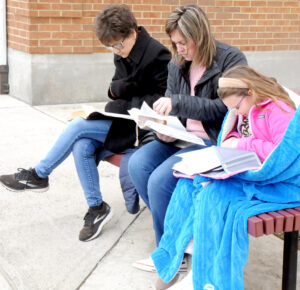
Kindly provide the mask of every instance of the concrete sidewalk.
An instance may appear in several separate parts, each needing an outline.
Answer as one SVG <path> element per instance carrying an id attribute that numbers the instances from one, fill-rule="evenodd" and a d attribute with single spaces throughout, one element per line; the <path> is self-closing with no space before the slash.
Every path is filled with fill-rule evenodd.
<path id="1" fill-rule="evenodd" d="M 136 290 L 151 289 L 151 285 L 156 279 L 156 275 L 132 268 L 131 263 L 137 259 L 146 258 L 155 247 L 151 216 L 145 207 L 138 215 L 131 215 L 127 213 L 118 180 L 118 168 L 104 162 L 99 168 L 101 179 L 101 188 L 104 198 L 113 207 L 114 217 L 104 228 L 99 238 L 86 243 L 78 241 L 78 234 L 82 226 L 87 207 L 76 173 L 72 156 L 71 156 L 52 173 L 50 179 L 50 189 L 45 193 L 23 192 L 17 193 L 11 192 L 0 186 L 0 290 L 12 289 L 41 290 L 55 289 L 62 290 L 72 290 L 76 289 L 87 290 L 116 290 L 121 289 Z M 31 107 L 6 95 L 0 95 L 0 174 L 14 173 L 18 167 L 24 168 L 33 167 L 48 151 L 56 139 L 65 127 L 71 112 L 81 108 L 82 104 Z M 272 290 L 281 288 L 282 241 L 273 236 L 250 240 L 250 256 L 245 272 L 245 289 L 257 289 Z M 101 108 L 105 104 L 96 104 Z"/>

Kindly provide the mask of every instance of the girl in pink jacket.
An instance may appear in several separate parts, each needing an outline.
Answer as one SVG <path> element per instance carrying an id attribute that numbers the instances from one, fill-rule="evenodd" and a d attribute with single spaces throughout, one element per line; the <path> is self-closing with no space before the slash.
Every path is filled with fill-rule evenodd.
<path id="1" fill-rule="evenodd" d="M 221 146 L 240 149 L 250 151 L 255 151 L 262 162 L 263 162 L 279 143 L 283 136 L 290 121 L 293 117 L 296 109 L 295 105 L 285 90 L 278 84 L 274 78 L 267 77 L 246 66 L 238 66 L 226 71 L 219 80 L 219 85 L 218 94 L 230 111 L 223 126 L 221 138 Z"/>

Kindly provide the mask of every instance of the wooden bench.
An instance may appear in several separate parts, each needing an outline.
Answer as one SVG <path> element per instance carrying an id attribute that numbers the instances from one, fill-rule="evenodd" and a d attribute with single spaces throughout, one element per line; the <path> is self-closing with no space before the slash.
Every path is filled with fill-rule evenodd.
<path id="1" fill-rule="evenodd" d="M 297 276 L 297 266 L 298 244 L 298 232 L 300 229 L 300 207 L 288 209 L 273 212 L 263 213 L 257 216 L 253 216 L 248 219 L 248 233 L 254 237 L 259 237 L 264 235 L 268 235 L 276 233 L 284 233 L 283 258 L 282 283 L 282 290 L 296 290 Z M 121 162 L 122 154 L 116 154 L 106 158 L 105 161 L 119 167 Z"/>
<path id="2" fill-rule="evenodd" d="M 122 158 L 122 154 L 116 154 L 109 156 L 104 159 L 104 161 L 106 161 L 118 167 L 120 167 L 120 163 Z"/>

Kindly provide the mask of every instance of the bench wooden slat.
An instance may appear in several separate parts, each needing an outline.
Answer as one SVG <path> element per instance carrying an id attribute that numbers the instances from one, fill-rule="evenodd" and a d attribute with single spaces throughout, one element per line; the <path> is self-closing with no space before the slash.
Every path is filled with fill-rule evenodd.
<path id="1" fill-rule="evenodd" d="M 264 214 L 260 214 L 257 216 L 263 220 L 263 230 L 264 234 L 269 235 L 274 233 L 274 218 L 270 215 L 266 214 L 268 213 L 262 213 Z"/>
<path id="2" fill-rule="evenodd" d="M 294 226 L 293 230 L 296 231 L 300 230 L 300 212 L 296 210 L 292 209 L 286 209 L 287 213 L 288 211 L 289 213 L 294 215 Z"/>
<path id="3" fill-rule="evenodd" d="M 274 212 L 265 213 L 255 216 L 248 218 L 248 233 L 255 237 L 261 236 L 265 234 L 267 235 L 275 233 L 284 232 L 300 231 L 300 207 L 297 208 L 281 210 Z"/>
<path id="4" fill-rule="evenodd" d="M 293 231 L 294 225 L 294 215 L 289 213 L 288 212 L 284 210 L 281 210 L 277 212 L 281 214 L 284 216 L 284 230 L 285 232 L 289 232 Z"/>
<path id="5" fill-rule="evenodd" d="M 275 233 L 283 232 L 284 228 L 284 216 L 280 214 L 277 212 L 269 212 L 268 214 L 274 218 L 274 227 L 275 227 L 274 229 Z"/>
<path id="6" fill-rule="evenodd" d="M 258 216 L 253 216 L 249 218 L 248 219 L 248 233 L 255 237 L 258 237 L 263 235 L 264 234 L 263 229 L 263 220 L 257 217 Z"/>

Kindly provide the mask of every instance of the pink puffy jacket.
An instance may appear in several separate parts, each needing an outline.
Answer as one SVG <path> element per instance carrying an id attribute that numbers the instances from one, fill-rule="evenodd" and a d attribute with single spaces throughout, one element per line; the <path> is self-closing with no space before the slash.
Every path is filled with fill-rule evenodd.
<path id="1" fill-rule="evenodd" d="M 273 101 L 269 99 L 260 104 L 261 109 L 254 106 L 250 109 L 248 117 L 249 119 L 249 125 L 251 129 L 252 135 L 251 137 L 241 137 L 239 133 L 235 131 L 227 135 L 226 139 L 233 136 L 240 138 L 239 143 L 238 141 L 237 149 L 252 151 L 256 152 L 262 163 L 279 143 L 282 139 L 287 128 L 289 123 L 293 117 L 296 110 L 285 103 L 279 100 L 278 102 L 285 111 L 284 111 Z"/>

